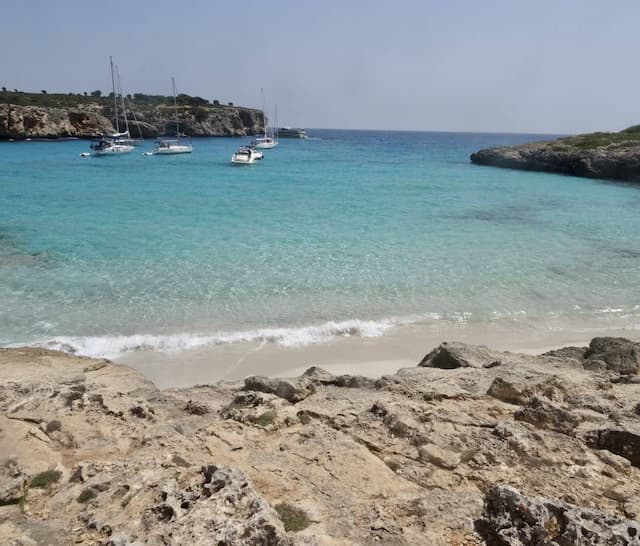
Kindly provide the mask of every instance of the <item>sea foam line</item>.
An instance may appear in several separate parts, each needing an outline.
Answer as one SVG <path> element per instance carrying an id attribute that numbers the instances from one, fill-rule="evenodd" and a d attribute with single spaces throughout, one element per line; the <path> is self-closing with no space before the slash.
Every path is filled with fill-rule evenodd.
<path id="1" fill-rule="evenodd" d="M 270 328 L 233 332 L 219 332 L 212 334 L 199 334 L 185 333 L 166 335 L 143 334 L 116 336 L 59 336 L 52 339 L 38 341 L 34 345 L 45 348 L 59 350 L 69 353 L 92 357 L 115 358 L 129 352 L 148 350 L 163 352 L 173 352 L 212 346 L 249 342 L 261 342 L 274 343 L 284 347 L 297 347 L 329 341 L 337 337 L 346 337 L 357 336 L 365 338 L 378 337 L 396 327 L 418 322 L 427 318 L 438 319 L 435 315 L 425 316 L 401 317 L 389 318 L 376 321 L 355 319 L 339 322 L 331 321 L 318 325 L 294 328 Z"/>

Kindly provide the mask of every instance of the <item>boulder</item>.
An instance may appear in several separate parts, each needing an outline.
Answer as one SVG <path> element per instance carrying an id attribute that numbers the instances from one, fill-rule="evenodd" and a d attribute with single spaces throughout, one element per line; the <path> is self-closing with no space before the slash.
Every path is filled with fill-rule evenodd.
<path id="1" fill-rule="evenodd" d="M 299 378 L 287 379 L 270 378 L 262 376 L 250 376 L 245 379 L 244 384 L 244 390 L 262 392 L 272 394 L 284 399 L 291 403 L 299 402 L 315 392 L 315 385 L 308 379 L 303 376 Z"/>
<path id="2" fill-rule="evenodd" d="M 624 338 L 602 337 L 597 338 L 593 338 L 585 354 L 585 360 L 590 361 L 598 360 L 605 363 L 607 368 L 624 375 L 629 374 L 637 374 L 640 369 L 640 343 L 634 342 Z"/>
<path id="3" fill-rule="evenodd" d="M 584 354 L 588 348 L 582 347 L 569 346 L 558 349 L 553 350 L 543 353 L 544 356 L 549 356 L 563 358 L 571 358 L 578 361 L 584 361 Z"/>
<path id="4" fill-rule="evenodd" d="M 418 365 L 421 367 L 429 367 L 445 369 L 452 369 L 464 367 L 481 368 L 489 368 L 500 364 L 505 354 L 490 350 L 487 346 L 468 345 L 460 342 L 444 342 L 438 347 L 426 355 Z"/>
<path id="5" fill-rule="evenodd" d="M 640 468 L 640 434 L 624 429 L 600 429 L 589 433 L 586 438 L 587 444 L 596 449 L 604 449 L 629 460 L 633 466 Z"/>
<path id="6" fill-rule="evenodd" d="M 476 529 L 488 544 L 504 546 L 551 546 L 556 545 L 589 546 L 640 546 L 640 523 L 605 514 L 595 510 L 579 507 L 554 499 L 535 497 L 526 497 L 512 487 L 497 484 L 486 493 L 483 517 L 476 521 Z"/>

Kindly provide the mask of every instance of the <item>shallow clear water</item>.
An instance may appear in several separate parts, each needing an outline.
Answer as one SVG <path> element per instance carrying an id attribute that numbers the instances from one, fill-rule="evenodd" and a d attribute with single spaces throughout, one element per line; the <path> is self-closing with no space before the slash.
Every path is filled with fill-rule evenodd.
<path id="1" fill-rule="evenodd" d="M 452 321 L 474 323 L 499 320 L 544 323 L 549 317 L 610 316 L 640 323 L 640 186 L 474 166 L 468 155 L 479 148 L 539 139 L 534 135 L 419 133 L 312 130 L 315 140 L 284 140 L 256 166 L 231 167 L 230 156 L 242 142 L 237 139 L 195 139 L 193 155 L 147 157 L 140 153 L 152 145 L 122 157 L 79 157 L 89 146 L 84 141 L 0 143 L 0 345 L 36 344 L 75 349 L 86 354 L 113 356 L 123 351 L 149 346 L 164 349 L 258 338 L 298 344 L 339 335 L 376 335 L 395 324 L 418 321 Z"/>

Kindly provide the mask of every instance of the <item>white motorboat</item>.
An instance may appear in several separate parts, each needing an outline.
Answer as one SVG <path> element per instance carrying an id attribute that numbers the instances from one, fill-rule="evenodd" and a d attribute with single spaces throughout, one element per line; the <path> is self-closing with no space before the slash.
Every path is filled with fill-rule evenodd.
<path id="1" fill-rule="evenodd" d="M 151 155 L 171 155 L 188 153 L 192 153 L 193 150 L 190 137 L 185 137 L 185 135 L 180 135 L 179 126 L 179 121 L 177 107 L 175 81 L 172 76 L 172 87 L 174 102 L 175 119 L 176 129 L 176 137 L 171 139 L 161 139 L 157 141 Z"/>
<path id="2" fill-rule="evenodd" d="M 165 155 L 176 154 L 193 153 L 191 142 L 189 139 L 188 144 L 178 139 L 163 139 L 156 142 L 156 146 L 153 148 L 152 155 Z"/>
<path id="3" fill-rule="evenodd" d="M 258 151 L 253 148 L 249 146 L 241 146 L 233 155 L 231 159 L 232 164 L 237 165 L 245 165 L 252 164 L 259 160 L 263 159 L 263 153 Z"/>

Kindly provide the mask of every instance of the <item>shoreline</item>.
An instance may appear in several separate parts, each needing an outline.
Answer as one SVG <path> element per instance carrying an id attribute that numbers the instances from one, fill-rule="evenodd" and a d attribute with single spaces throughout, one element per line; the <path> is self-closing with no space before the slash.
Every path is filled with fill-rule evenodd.
<path id="1" fill-rule="evenodd" d="M 393 374 L 403 368 L 415 367 L 427 353 L 444 341 L 456 341 L 476 345 L 484 345 L 496 350 L 535 355 L 566 346 L 587 346 L 592 337 L 622 337 L 640 342 L 640 332 L 636 325 L 583 325 L 561 330 L 534 330 L 530 328 L 517 328 L 510 324 L 488 324 L 476 326 L 444 324 L 413 324 L 395 328 L 377 337 L 343 336 L 326 341 L 299 346 L 288 347 L 271 342 L 257 341 L 208 346 L 178 351 L 143 350 L 126 353 L 111 360 L 131 367 L 153 382 L 160 388 L 182 388 L 197 385 L 237 382 L 252 374 L 276 378 L 298 376 L 311 366 L 317 366 L 335 374 L 353 374 L 371 377 Z"/>

